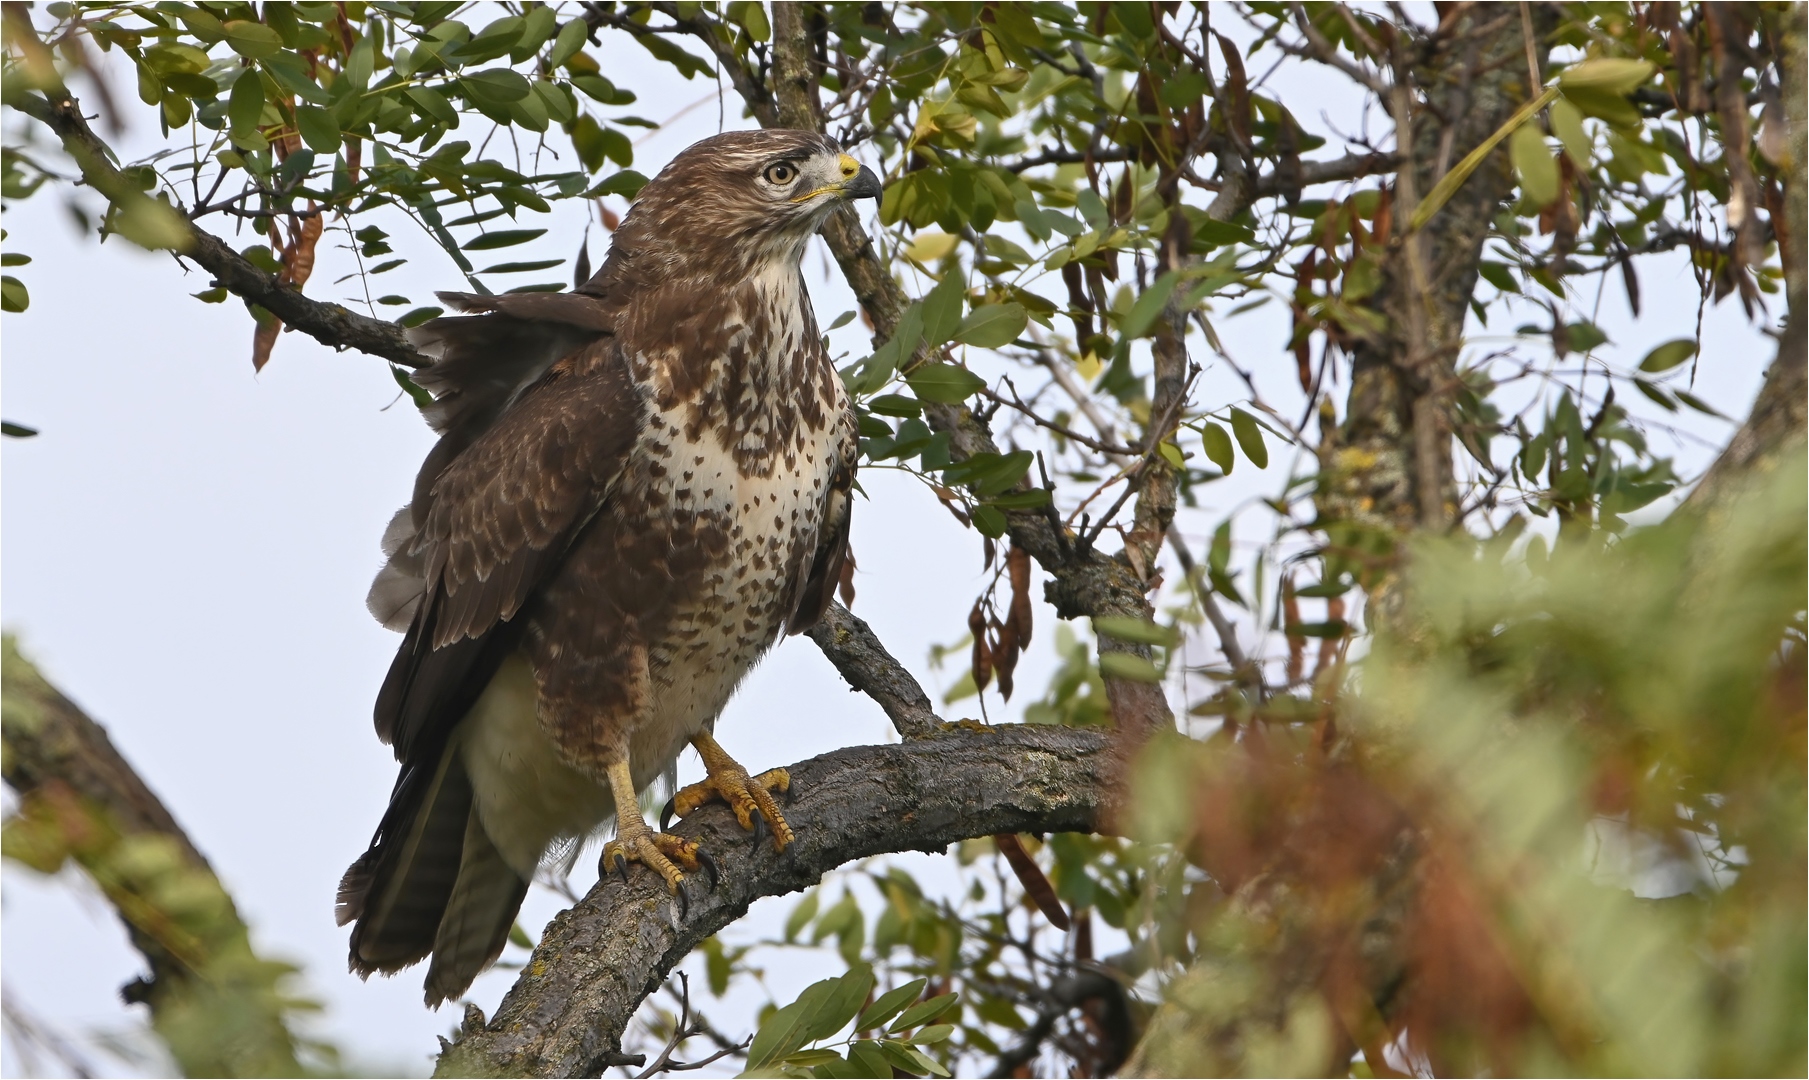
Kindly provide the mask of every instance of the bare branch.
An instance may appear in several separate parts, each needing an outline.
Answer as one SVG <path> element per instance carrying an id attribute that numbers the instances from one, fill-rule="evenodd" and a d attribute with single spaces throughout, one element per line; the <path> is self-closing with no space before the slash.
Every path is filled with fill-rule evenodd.
<path id="1" fill-rule="evenodd" d="M 901 737 L 916 738 L 936 734 L 941 722 L 920 685 L 887 651 L 866 623 L 839 603 L 832 603 L 822 619 L 808 633 L 853 689 L 865 693 L 881 705 Z"/>

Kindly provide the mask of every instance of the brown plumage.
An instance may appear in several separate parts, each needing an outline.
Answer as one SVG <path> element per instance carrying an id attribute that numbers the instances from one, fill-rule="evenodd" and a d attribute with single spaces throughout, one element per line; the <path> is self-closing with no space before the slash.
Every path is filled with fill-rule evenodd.
<path id="1" fill-rule="evenodd" d="M 751 779 L 708 735 L 734 687 L 779 635 L 812 626 L 827 606 L 845 558 L 855 454 L 854 418 L 812 316 L 798 264 L 807 241 L 840 200 L 878 195 L 878 180 L 814 132 L 765 131 L 725 134 L 690 147 L 644 188 L 597 275 L 572 294 L 444 295 L 464 315 L 438 319 L 414 332 L 418 346 L 436 360 L 416 377 L 436 397 L 426 416 L 442 437 L 421 468 L 412 501 L 390 524 L 369 605 L 380 620 L 406 635 L 377 699 L 376 728 L 403 766 L 375 839 L 341 881 L 337 915 L 351 930 L 351 969 L 391 973 L 431 955 L 426 997 L 431 1006 L 458 995 L 500 953 L 534 871 L 550 849 L 581 840 L 616 816 L 618 838 L 605 851 L 615 866 L 641 860 L 674 887 L 698 862 L 696 847 L 647 829 L 633 794 L 667 769 L 688 741 L 702 752 L 712 778 L 677 800 L 683 810 L 713 796 L 729 800 L 746 825 L 758 812 L 781 845 L 792 836 L 766 789 L 785 786 L 782 770 Z"/>

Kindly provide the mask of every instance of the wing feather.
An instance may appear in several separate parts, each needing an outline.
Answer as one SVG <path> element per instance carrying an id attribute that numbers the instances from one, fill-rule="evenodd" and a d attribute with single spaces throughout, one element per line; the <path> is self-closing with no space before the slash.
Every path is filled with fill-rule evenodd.
<path id="1" fill-rule="evenodd" d="M 817 548 L 799 590 L 787 624 L 787 633 L 794 634 L 804 632 L 820 621 L 833 599 L 847 559 L 851 524 L 852 494 L 858 457 L 858 444 L 853 413 L 842 416 L 837 467 L 827 490 L 819 527 Z"/>
<path id="2" fill-rule="evenodd" d="M 482 689 L 518 636 L 512 621 L 563 559 L 573 541 L 603 507 L 611 486 L 623 469 L 643 423 L 645 407 L 613 339 L 604 338 L 550 370 L 440 471 L 428 492 L 426 514 L 415 508 L 416 533 L 405 551 L 422 560 L 422 600 L 377 700 L 377 731 L 406 762 L 416 750 L 435 750 Z"/>

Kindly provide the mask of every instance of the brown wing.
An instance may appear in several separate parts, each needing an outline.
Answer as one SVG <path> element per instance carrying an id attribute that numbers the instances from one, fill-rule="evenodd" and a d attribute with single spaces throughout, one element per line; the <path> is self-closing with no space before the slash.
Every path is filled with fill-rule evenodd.
<path id="1" fill-rule="evenodd" d="M 820 621 L 833 599 L 848 556 L 853 490 L 858 454 L 855 419 L 851 411 L 839 419 L 838 464 L 826 494 L 817 548 L 787 626 L 787 633 L 794 634 L 804 632 Z"/>
<path id="2" fill-rule="evenodd" d="M 425 493 L 426 513 L 416 504 L 418 530 L 412 545 L 424 567 L 423 597 L 379 696 L 376 711 L 377 732 L 406 763 L 423 751 L 434 751 L 483 688 L 515 641 L 512 621 L 547 576 L 554 571 L 581 530 L 599 512 L 641 429 L 645 407 L 612 340 L 605 338 L 548 372 L 436 476 Z"/>

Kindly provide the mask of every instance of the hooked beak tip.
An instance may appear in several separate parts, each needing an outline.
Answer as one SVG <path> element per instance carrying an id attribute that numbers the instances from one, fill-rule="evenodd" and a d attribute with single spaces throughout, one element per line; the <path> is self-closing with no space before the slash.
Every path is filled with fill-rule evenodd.
<path id="1" fill-rule="evenodd" d="M 847 199 L 878 198 L 883 195 L 883 185 L 877 175 L 869 167 L 862 165 L 856 175 L 845 183 L 842 190 L 843 197 Z"/>

